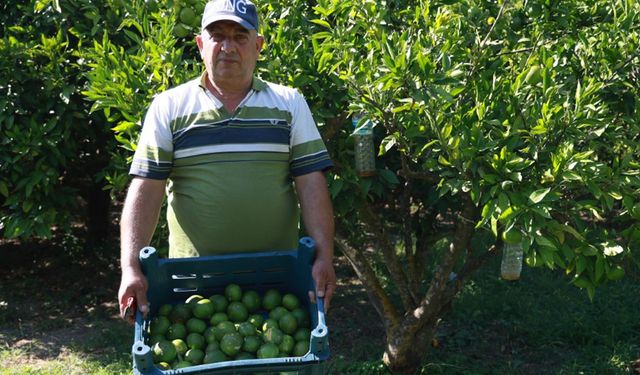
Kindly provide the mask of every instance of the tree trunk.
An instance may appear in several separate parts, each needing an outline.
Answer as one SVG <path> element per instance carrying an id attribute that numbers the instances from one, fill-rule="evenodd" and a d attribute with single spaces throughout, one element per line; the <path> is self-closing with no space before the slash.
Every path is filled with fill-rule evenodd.
<path id="1" fill-rule="evenodd" d="M 386 348 L 383 357 L 383 361 L 393 374 L 400 375 L 415 375 L 420 368 L 421 364 L 425 357 L 425 352 L 429 346 L 437 330 L 439 319 L 434 319 L 427 322 L 418 329 L 403 324 L 398 327 L 393 327 L 387 330 L 386 337 L 387 337 Z"/>

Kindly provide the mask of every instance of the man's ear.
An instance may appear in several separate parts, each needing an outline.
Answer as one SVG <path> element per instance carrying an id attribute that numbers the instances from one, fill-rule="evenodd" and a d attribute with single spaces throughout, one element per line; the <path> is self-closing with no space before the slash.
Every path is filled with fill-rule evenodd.
<path id="1" fill-rule="evenodd" d="M 257 35 L 256 42 L 256 44 L 257 52 L 260 53 L 264 45 L 264 37 L 261 35 Z"/>
<path id="2" fill-rule="evenodd" d="M 196 43 L 200 52 L 201 53 L 202 53 L 203 45 L 202 37 L 199 33 L 195 38 Z"/>

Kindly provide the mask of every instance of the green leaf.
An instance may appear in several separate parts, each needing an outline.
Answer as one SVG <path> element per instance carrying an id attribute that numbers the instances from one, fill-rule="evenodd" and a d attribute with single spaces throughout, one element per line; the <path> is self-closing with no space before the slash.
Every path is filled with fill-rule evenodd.
<path id="1" fill-rule="evenodd" d="M 546 188 L 544 189 L 540 189 L 533 192 L 529 195 L 529 199 L 532 203 L 536 204 L 542 201 L 546 195 L 550 192 L 550 188 Z"/>
<path id="2" fill-rule="evenodd" d="M 8 187 L 4 181 L 0 181 L 0 195 L 1 193 L 4 197 L 8 197 L 9 195 Z"/>

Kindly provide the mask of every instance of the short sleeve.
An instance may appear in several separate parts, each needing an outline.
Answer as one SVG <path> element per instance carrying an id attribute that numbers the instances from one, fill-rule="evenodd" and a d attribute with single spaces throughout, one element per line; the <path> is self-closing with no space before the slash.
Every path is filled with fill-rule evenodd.
<path id="1" fill-rule="evenodd" d="M 304 97 L 297 91 L 295 91 L 292 100 L 292 105 L 291 146 L 292 153 L 291 158 L 291 172 L 293 176 L 298 176 L 317 171 L 323 171 L 333 167 L 333 165 L 325 145 L 321 137 L 308 105 Z"/>
<path id="2" fill-rule="evenodd" d="M 162 94 L 154 98 L 147 112 L 143 125 L 138 143 L 129 172 L 130 175 L 154 179 L 167 179 L 170 175 L 173 164 L 173 144 L 171 128 L 170 104 L 168 100 L 168 96 Z"/>

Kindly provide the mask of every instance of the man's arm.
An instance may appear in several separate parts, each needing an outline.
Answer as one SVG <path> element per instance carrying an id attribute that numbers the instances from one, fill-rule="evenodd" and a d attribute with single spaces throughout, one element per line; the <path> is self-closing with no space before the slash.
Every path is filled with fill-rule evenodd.
<path id="1" fill-rule="evenodd" d="M 325 309 L 329 308 L 330 302 L 336 288 L 336 277 L 333 265 L 334 225 L 333 209 L 324 172 L 317 171 L 300 176 L 295 177 L 295 184 L 302 211 L 302 217 L 306 231 L 316 243 L 316 257 L 312 271 L 312 275 L 316 284 L 316 294 L 320 297 L 324 297 Z"/>
<path id="2" fill-rule="evenodd" d="M 121 283 L 118 295 L 121 315 L 123 314 L 129 298 L 133 297 L 138 307 L 143 314 L 148 313 L 148 303 L 146 295 L 148 285 L 140 267 L 138 257 L 140 249 L 149 245 L 157 224 L 159 215 L 163 200 L 166 181 L 134 177 L 129 187 L 123 209 L 120 226 L 121 246 L 121 266 L 122 274 Z"/>

